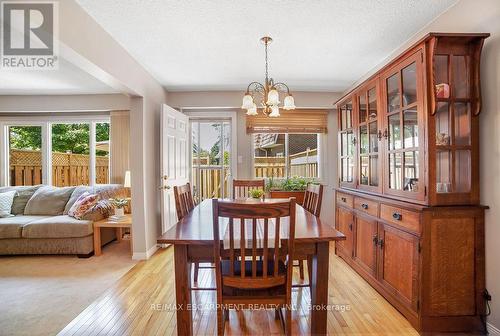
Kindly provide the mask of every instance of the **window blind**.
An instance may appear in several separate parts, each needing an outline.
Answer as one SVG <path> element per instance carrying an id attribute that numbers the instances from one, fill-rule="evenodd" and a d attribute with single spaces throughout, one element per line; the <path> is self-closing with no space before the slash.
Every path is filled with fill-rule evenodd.
<path id="1" fill-rule="evenodd" d="M 280 109 L 281 116 L 276 118 L 266 117 L 259 108 L 257 116 L 246 116 L 246 125 L 247 133 L 327 133 L 327 120 L 328 110 L 322 109 L 308 109 L 284 110 Z"/>

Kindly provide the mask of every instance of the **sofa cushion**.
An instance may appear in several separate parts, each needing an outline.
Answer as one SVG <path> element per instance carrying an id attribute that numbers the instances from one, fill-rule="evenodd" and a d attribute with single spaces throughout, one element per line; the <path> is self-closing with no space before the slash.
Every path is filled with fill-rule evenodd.
<path id="1" fill-rule="evenodd" d="M 77 186 L 72 193 L 65 207 L 63 214 L 66 215 L 70 212 L 69 211 L 74 204 L 80 196 L 84 194 L 85 192 L 92 193 L 92 187 L 88 186 Z"/>
<path id="2" fill-rule="evenodd" d="M 48 186 L 43 186 L 37 190 L 29 200 L 26 206 L 24 213 L 26 215 L 50 215 L 55 216 L 63 214 L 66 205 L 75 188 L 73 187 L 63 187 L 63 188 Z"/>
<path id="3" fill-rule="evenodd" d="M 12 205 L 11 213 L 14 215 L 18 215 L 23 214 L 27 203 L 32 196 L 42 185 L 37 185 L 35 186 L 22 186 L 4 187 L 0 187 L 0 193 L 13 190 L 17 191 L 14 201 Z"/>
<path id="4" fill-rule="evenodd" d="M 22 238 L 22 230 L 23 226 L 33 221 L 43 219 L 45 216 L 25 216 L 19 215 L 21 216 L 17 216 L 5 218 L 0 218 L 0 239 L 11 238 Z"/>
<path id="5" fill-rule="evenodd" d="M 86 220 L 78 220 L 67 215 L 56 216 L 48 217 L 30 222 L 23 226 L 22 231 L 22 237 L 27 238 L 66 238 L 81 237 L 89 235 L 93 233 L 93 222 Z"/>

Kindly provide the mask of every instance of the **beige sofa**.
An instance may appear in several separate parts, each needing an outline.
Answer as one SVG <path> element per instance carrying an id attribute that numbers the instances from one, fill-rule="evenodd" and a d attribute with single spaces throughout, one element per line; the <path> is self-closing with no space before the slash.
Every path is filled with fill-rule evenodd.
<path id="1" fill-rule="evenodd" d="M 6 187 L 0 187 L 0 193 L 12 190 L 17 190 L 11 212 L 15 217 L 0 218 L 0 255 L 37 254 L 75 254 L 81 257 L 87 257 L 93 254 L 93 221 L 103 218 L 109 214 L 96 210 L 87 213 L 84 220 L 78 220 L 66 214 L 79 196 L 86 191 L 99 194 L 102 199 L 126 196 L 126 190 L 120 185 L 101 185 L 92 187 L 84 186 L 60 188 L 40 185 L 38 186 Z M 116 238 L 115 234 L 113 229 L 101 229 L 101 240 L 103 245 Z"/>

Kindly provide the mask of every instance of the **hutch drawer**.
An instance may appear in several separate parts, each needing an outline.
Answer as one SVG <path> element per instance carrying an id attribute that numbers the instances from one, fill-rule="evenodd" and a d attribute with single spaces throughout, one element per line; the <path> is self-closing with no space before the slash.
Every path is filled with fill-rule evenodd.
<path id="1" fill-rule="evenodd" d="M 382 203 L 380 211 L 380 218 L 388 223 L 392 223 L 407 229 L 418 234 L 421 232 L 420 221 L 420 213 L 385 204 Z"/>
<path id="2" fill-rule="evenodd" d="M 353 196 L 351 195 L 346 194 L 342 193 L 337 193 L 337 197 L 336 197 L 338 206 L 339 205 L 346 206 L 346 207 L 353 208 Z"/>
<path id="3" fill-rule="evenodd" d="M 359 197 L 355 197 L 354 200 L 354 207 L 355 209 L 368 214 L 375 217 L 378 217 L 379 207 L 379 203 L 368 199 Z"/>

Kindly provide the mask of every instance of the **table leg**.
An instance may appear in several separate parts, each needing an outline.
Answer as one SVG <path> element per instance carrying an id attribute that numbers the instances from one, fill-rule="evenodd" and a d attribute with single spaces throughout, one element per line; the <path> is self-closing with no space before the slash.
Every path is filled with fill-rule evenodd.
<path id="1" fill-rule="evenodd" d="M 312 308 L 311 315 L 311 334 L 316 335 L 327 335 L 327 315 L 328 293 L 329 257 L 329 242 L 322 242 L 316 244 L 317 253 L 313 256 L 312 261 L 311 299 Z"/>
<path id="2" fill-rule="evenodd" d="M 191 269 L 191 264 L 188 259 L 187 245 L 174 245 L 175 280 L 176 284 L 176 300 L 177 308 L 176 312 L 177 318 L 177 331 L 178 335 L 192 335 L 193 332 L 192 327 L 191 293 L 190 289 Z"/>
<path id="3" fill-rule="evenodd" d="M 95 226 L 93 234 L 94 240 L 94 254 L 95 256 L 99 256 L 102 254 L 101 251 L 101 235 L 100 228 Z"/>
<path id="4" fill-rule="evenodd" d="M 123 231 L 122 233 L 122 228 L 116 228 L 115 230 L 117 242 L 121 242 L 122 241 L 122 237 Z"/>

